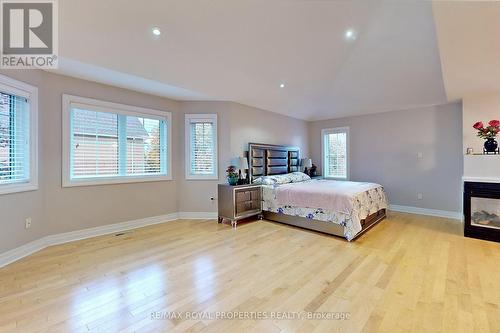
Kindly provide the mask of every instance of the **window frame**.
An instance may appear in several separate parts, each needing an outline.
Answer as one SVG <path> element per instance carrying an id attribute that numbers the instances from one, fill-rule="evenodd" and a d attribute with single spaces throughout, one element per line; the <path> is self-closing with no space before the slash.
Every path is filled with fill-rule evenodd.
<path id="1" fill-rule="evenodd" d="M 321 134 L 321 145 L 322 163 L 322 167 L 323 177 L 327 179 L 338 180 L 342 180 L 346 181 L 350 180 L 350 127 L 337 127 L 333 128 L 322 129 Z M 334 177 L 327 174 L 326 161 L 325 154 L 326 156 L 325 145 L 325 139 L 327 135 L 332 134 L 337 134 L 340 133 L 346 133 L 346 177 Z"/>
<path id="2" fill-rule="evenodd" d="M 24 82 L 13 79 L 4 75 L 0 75 L 0 91 L 5 93 L 24 97 L 28 100 L 29 106 L 29 134 L 30 138 L 29 143 L 29 178 L 27 182 L 17 182 L 0 184 L 0 195 L 38 190 L 38 88 Z"/>
<path id="3" fill-rule="evenodd" d="M 185 114 L 185 180 L 219 180 L 218 171 L 218 133 L 217 118 L 217 114 Z M 209 122 L 213 123 L 214 131 L 214 173 L 205 175 L 191 173 L 191 127 L 190 125 L 192 120 L 197 120 Z"/>
<path id="4" fill-rule="evenodd" d="M 172 116 L 171 112 L 134 106 L 105 101 L 66 94 L 63 94 L 62 103 L 63 104 L 62 111 L 62 148 L 63 152 L 62 165 L 62 186 L 65 187 L 120 184 L 162 181 L 172 181 Z M 166 168 L 166 174 L 162 175 L 150 175 L 122 176 L 78 178 L 71 178 L 71 110 L 73 106 L 78 106 L 93 111 L 148 118 L 162 120 L 166 121 L 167 140 L 166 147 L 166 157 L 167 161 Z"/>

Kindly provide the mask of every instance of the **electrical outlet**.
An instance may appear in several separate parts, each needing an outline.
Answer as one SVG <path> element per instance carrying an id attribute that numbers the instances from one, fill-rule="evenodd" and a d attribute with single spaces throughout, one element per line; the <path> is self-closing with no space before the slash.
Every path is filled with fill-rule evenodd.
<path id="1" fill-rule="evenodd" d="M 424 158 L 423 157 L 423 153 L 422 152 L 418 152 L 417 154 L 417 158 L 420 159 Z"/>
<path id="2" fill-rule="evenodd" d="M 32 218 L 30 217 L 28 218 L 26 218 L 25 223 L 25 229 L 29 229 L 31 227 L 32 223 Z"/>
<path id="3" fill-rule="evenodd" d="M 424 199 L 423 198 L 423 194 L 422 193 L 418 193 L 417 195 L 417 199 L 420 200 Z"/>

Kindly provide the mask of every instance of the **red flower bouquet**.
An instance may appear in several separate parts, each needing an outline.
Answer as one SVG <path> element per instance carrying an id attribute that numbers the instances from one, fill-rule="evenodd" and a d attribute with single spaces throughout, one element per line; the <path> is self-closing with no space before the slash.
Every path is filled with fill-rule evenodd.
<path id="1" fill-rule="evenodd" d="M 484 153 L 498 153 L 498 143 L 495 139 L 500 131 L 500 120 L 492 120 L 488 122 L 488 126 L 486 126 L 481 122 L 476 122 L 472 127 L 478 131 L 477 136 L 481 138 L 486 140 L 484 144 Z"/>
<path id="2" fill-rule="evenodd" d="M 485 125 L 481 122 L 476 122 L 473 126 L 474 129 L 478 130 L 478 137 L 479 137 L 483 139 L 492 139 L 496 138 L 496 137 L 500 131 L 500 121 L 498 120 L 491 120 L 488 124 L 488 126 L 483 126 Z"/>

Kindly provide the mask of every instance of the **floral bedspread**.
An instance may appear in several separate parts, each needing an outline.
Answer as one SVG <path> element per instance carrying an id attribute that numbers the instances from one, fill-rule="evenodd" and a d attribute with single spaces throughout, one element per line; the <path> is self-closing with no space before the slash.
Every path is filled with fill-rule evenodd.
<path id="1" fill-rule="evenodd" d="M 382 209 L 387 209 L 387 201 L 384 189 L 381 186 L 359 193 L 352 198 L 353 202 L 353 209 L 351 214 L 347 214 L 328 210 L 320 208 L 300 207 L 285 205 L 278 205 L 276 198 L 276 190 L 279 185 L 263 185 L 263 210 L 275 213 L 303 217 L 311 220 L 311 224 L 316 220 L 324 221 L 339 224 L 344 227 L 344 236 L 349 242 L 362 230 L 361 221 L 370 215 Z M 312 182 L 325 180 L 309 180 Z"/>

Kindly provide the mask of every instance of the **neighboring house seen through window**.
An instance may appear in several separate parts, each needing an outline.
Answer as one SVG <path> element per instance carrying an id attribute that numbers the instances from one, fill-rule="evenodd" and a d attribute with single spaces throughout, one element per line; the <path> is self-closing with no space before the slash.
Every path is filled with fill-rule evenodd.
<path id="1" fill-rule="evenodd" d="M 165 112 L 114 104 L 91 100 L 82 100 L 77 97 L 65 96 L 65 109 L 67 131 L 65 140 L 67 147 L 65 154 L 67 156 L 65 182 L 67 186 L 83 184 L 126 182 L 170 179 L 170 172 L 168 164 L 170 114 Z"/>

